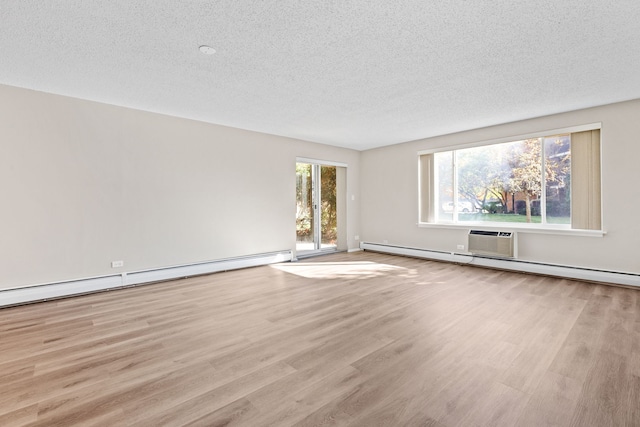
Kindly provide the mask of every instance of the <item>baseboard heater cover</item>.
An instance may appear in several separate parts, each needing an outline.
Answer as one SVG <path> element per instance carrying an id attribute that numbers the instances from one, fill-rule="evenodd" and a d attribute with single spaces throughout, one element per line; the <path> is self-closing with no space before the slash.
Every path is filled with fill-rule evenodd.
<path id="1" fill-rule="evenodd" d="M 640 287 L 640 274 L 591 269 L 579 267 L 540 263 L 515 259 L 502 259 L 473 255 L 398 246 L 366 242 L 361 242 L 361 249 L 378 252 L 451 262 L 530 273 L 562 277 L 574 279 L 636 287 Z"/>
<path id="2" fill-rule="evenodd" d="M 292 261 L 292 251 L 280 251 L 211 261 L 207 262 L 176 266 L 140 271 L 129 272 L 106 276 L 66 281 L 0 290 L 0 307 L 5 307 L 101 291 L 167 280 L 264 265 L 288 261 Z"/>

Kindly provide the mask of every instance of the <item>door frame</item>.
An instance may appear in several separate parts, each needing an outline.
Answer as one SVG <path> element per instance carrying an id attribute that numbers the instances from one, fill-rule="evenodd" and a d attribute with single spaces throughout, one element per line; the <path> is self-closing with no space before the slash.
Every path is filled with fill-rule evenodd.
<path id="1" fill-rule="evenodd" d="M 314 249 L 310 250 L 297 250 L 297 237 L 294 253 L 296 257 L 303 257 L 312 256 L 325 253 L 331 253 L 340 250 L 341 246 L 346 246 L 346 241 L 341 245 L 341 240 L 346 238 L 346 176 L 348 165 L 345 163 L 301 157 L 296 157 L 296 163 L 308 164 L 312 165 L 312 178 L 314 182 L 312 186 L 315 222 L 314 220 Z M 321 239 L 321 223 L 320 219 L 321 215 L 318 200 L 321 194 L 320 183 L 320 166 L 336 167 L 336 192 L 337 228 L 338 240 L 335 247 L 326 248 L 322 248 Z"/>

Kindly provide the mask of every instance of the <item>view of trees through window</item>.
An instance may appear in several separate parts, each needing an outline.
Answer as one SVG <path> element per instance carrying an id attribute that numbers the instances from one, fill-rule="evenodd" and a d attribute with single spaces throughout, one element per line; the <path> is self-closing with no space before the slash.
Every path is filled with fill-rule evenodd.
<path id="1" fill-rule="evenodd" d="M 566 134 L 436 153 L 434 157 L 436 186 L 436 213 L 438 222 L 456 222 L 475 221 L 571 224 L 570 200 L 571 159 L 570 134 Z"/>
<path id="2" fill-rule="evenodd" d="M 296 163 L 296 177 L 297 181 L 296 190 L 296 200 L 297 204 L 296 219 L 296 228 L 297 242 L 314 242 L 314 213 L 314 209 L 312 171 L 312 165 L 304 163 Z"/>

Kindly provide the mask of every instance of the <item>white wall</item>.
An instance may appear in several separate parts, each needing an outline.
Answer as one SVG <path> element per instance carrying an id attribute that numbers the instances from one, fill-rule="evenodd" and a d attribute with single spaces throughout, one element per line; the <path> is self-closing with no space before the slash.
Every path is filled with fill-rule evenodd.
<path id="1" fill-rule="evenodd" d="M 296 156 L 347 163 L 347 231 L 349 248 L 358 247 L 352 236 L 359 233 L 359 152 L 296 140 L 5 86 L 0 86 L 0 225 L 0 289 L 205 261 L 295 248 L 295 163 Z M 112 270 L 110 262 L 123 259 L 125 268 Z"/>
<path id="2" fill-rule="evenodd" d="M 347 163 L 347 248 L 357 248 L 356 233 L 365 241 L 455 252 L 457 243 L 466 243 L 465 230 L 418 228 L 418 151 L 597 122 L 602 122 L 604 237 L 520 234 L 520 259 L 635 273 L 640 273 L 638 246 L 640 242 L 640 193 L 636 188 L 640 178 L 640 100 L 573 112 L 359 152 L 317 144 L 0 85 L 0 289 L 162 267 L 295 248 L 295 158 L 302 157 Z M 112 260 L 124 260 L 124 269 L 111 269 Z"/>
<path id="3" fill-rule="evenodd" d="M 456 244 L 466 244 L 466 230 L 418 228 L 418 150 L 432 149 L 593 123 L 602 122 L 603 227 L 607 234 L 601 237 L 531 234 L 519 233 L 519 259 L 640 274 L 640 192 L 637 187 L 640 182 L 640 100 L 628 102 L 567 113 L 422 140 L 366 151 L 361 154 L 361 210 L 362 214 L 361 237 L 364 242 L 381 243 L 385 240 L 390 244 L 431 250 L 456 251 Z"/>

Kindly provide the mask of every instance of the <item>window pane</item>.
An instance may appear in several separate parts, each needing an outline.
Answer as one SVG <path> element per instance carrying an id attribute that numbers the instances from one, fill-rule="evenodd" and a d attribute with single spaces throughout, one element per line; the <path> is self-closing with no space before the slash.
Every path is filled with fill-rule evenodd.
<path id="1" fill-rule="evenodd" d="M 458 199 L 459 221 L 490 222 L 541 222 L 539 198 L 541 194 L 541 147 L 539 138 L 465 149 L 457 151 Z"/>
<path id="2" fill-rule="evenodd" d="M 498 144 L 459 150 L 457 154 L 458 192 L 458 201 L 459 221 L 504 221 L 504 214 L 508 213 L 506 191 L 510 168 L 507 162 L 507 155 L 510 149 L 511 144 Z"/>
<path id="3" fill-rule="evenodd" d="M 436 171 L 436 195 L 435 199 L 436 209 L 436 217 L 438 221 L 453 221 L 453 152 L 443 152 L 434 154 L 435 169 Z"/>
<path id="4" fill-rule="evenodd" d="M 572 168 L 576 164 L 575 142 L 571 137 L 580 133 L 555 135 L 430 154 L 429 159 L 433 158 L 433 167 L 427 170 L 434 170 L 433 185 L 429 186 L 433 194 L 436 222 L 473 223 L 519 223 L 572 225 L 572 196 L 572 190 Z"/>
<path id="5" fill-rule="evenodd" d="M 561 224 L 571 224 L 570 199 L 571 157 L 570 147 L 571 147 L 570 135 L 559 135 L 544 138 L 545 158 L 546 204 L 546 218 L 548 223 Z"/>
<path id="6" fill-rule="evenodd" d="M 337 215 L 336 172 L 337 168 L 333 166 L 320 166 L 321 184 L 320 186 L 321 190 L 321 213 L 321 248 L 337 247 Z"/>
<path id="7" fill-rule="evenodd" d="M 537 223 L 541 223 L 541 215 L 540 200 L 542 189 L 541 140 L 537 138 L 516 142 L 510 155 L 509 163 L 511 167 L 510 190 L 513 196 L 515 203 L 515 214 L 520 218 L 525 218 L 518 222 Z"/>
<path id="8" fill-rule="evenodd" d="M 296 224 L 297 250 L 306 250 L 313 249 L 314 235 L 314 216 L 313 201 L 312 178 L 312 164 L 296 163 L 296 177 L 297 181 L 296 190 L 296 202 L 297 206 L 296 217 Z"/>

